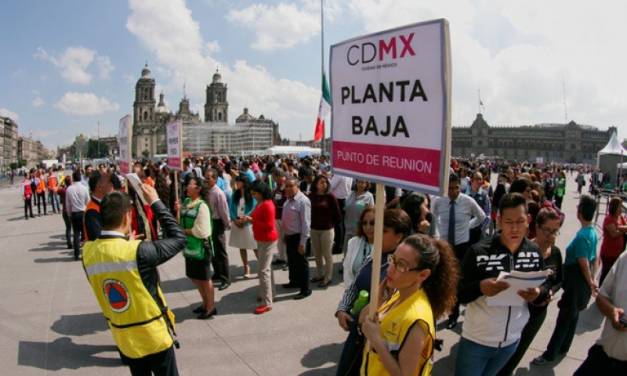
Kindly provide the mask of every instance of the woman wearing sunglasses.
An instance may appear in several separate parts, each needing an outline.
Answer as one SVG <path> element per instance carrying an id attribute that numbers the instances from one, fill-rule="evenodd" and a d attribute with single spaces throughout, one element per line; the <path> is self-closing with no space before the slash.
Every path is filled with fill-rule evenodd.
<path id="1" fill-rule="evenodd" d="M 388 258 L 387 275 L 382 284 L 387 288 L 395 290 L 391 297 L 380 305 L 375 318 L 367 317 L 367 307 L 363 308 L 360 318 L 361 330 L 371 344 L 364 352 L 361 371 L 361 375 L 430 375 L 432 368 L 432 357 L 435 341 L 435 320 L 449 311 L 455 305 L 459 267 L 452 250 L 446 242 L 432 239 L 428 236 L 415 234 L 405 239 Z"/>
<path id="2" fill-rule="evenodd" d="M 354 280 L 357 274 L 372 252 L 374 239 L 375 210 L 371 207 L 367 207 L 360 215 L 356 232 L 356 236 L 353 236 L 348 242 L 346 249 L 346 255 L 343 262 L 343 271 L 344 283 L 346 287 L 350 286 Z"/>

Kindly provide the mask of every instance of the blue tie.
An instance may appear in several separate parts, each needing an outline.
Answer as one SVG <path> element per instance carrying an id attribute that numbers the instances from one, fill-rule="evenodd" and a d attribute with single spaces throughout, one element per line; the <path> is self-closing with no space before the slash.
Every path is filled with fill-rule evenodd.
<path id="1" fill-rule="evenodd" d="M 455 201 L 451 200 L 450 203 L 449 217 L 448 232 L 448 239 L 449 243 L 452 247 L 455 246 L 455 221 L 456 223 L 455 216 Z"/>

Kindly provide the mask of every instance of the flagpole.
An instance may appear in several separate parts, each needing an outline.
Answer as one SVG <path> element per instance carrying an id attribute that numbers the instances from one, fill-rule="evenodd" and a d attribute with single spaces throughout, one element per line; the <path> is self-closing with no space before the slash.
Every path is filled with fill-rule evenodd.
<path id="1" fill-rule="evenodd" d="M 321 76 L 324 80 L 324 21 L 323 23 L 324 15 L 324 11 L 323 13 L 324 5 L 324 0 L 320 0 L 321 8 L 321 36 Z M 326 123 L 322 123 L 324 124 L 322 131 L 322 138 L 320 146 L 321 148 L 321 155 L 324 154 L 325 143 L 326 129 Z"/>

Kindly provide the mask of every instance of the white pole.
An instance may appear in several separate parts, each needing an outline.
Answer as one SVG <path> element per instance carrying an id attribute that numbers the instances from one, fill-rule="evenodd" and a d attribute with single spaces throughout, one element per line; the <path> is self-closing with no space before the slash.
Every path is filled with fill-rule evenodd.
<path id="1" fill-rule="evenodd" d="M 321 13 L 320 11 L 321 17 L 321 71 L 321 77 L 324 77 L 324 0 L 321 0 Z M 325 144 L 326 130 L 323 128 L 327 128 L 325 123 L 325 127 L 323 127 L 322 131 L 321 150 L 323 154 L 324 152 Z M 321 87 L 322 91 L 323 87 Z"/>

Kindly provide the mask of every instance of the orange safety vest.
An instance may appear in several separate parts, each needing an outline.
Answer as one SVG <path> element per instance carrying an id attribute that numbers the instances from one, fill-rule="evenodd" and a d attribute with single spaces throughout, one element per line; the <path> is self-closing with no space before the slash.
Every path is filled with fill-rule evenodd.
<path id="1" fill-rule="evenodd" d="M 39 177 L 41 178 L 38 178 L 39 182 L 36 188 L 36 193 L 39 194 L 44 192 L 45 190 L 45 186 L 43 178 Z"/>
<path id="2" fill-rule="evenodd" d="M 51 174 L 48 178 L 48 189 L 51 191 L 56 192 L 58 187 L 58 181 L 56 176 L 52 175 Z"/>
<path id="3" fill-rule="evenodd" d="M 100 213 L 100 205 L 92 199 L 88 202 L 88 203 L 85 210 L 85 214 L 90 210 L 94 210 L 98 213 Z M 88 233 L 87 231 L 87 227 L 85 223 L 85 218 L 83 221 L 83 232 L 85 239 L 85 241 L 94 240 L 96 239 L 89 239 Z"/>

